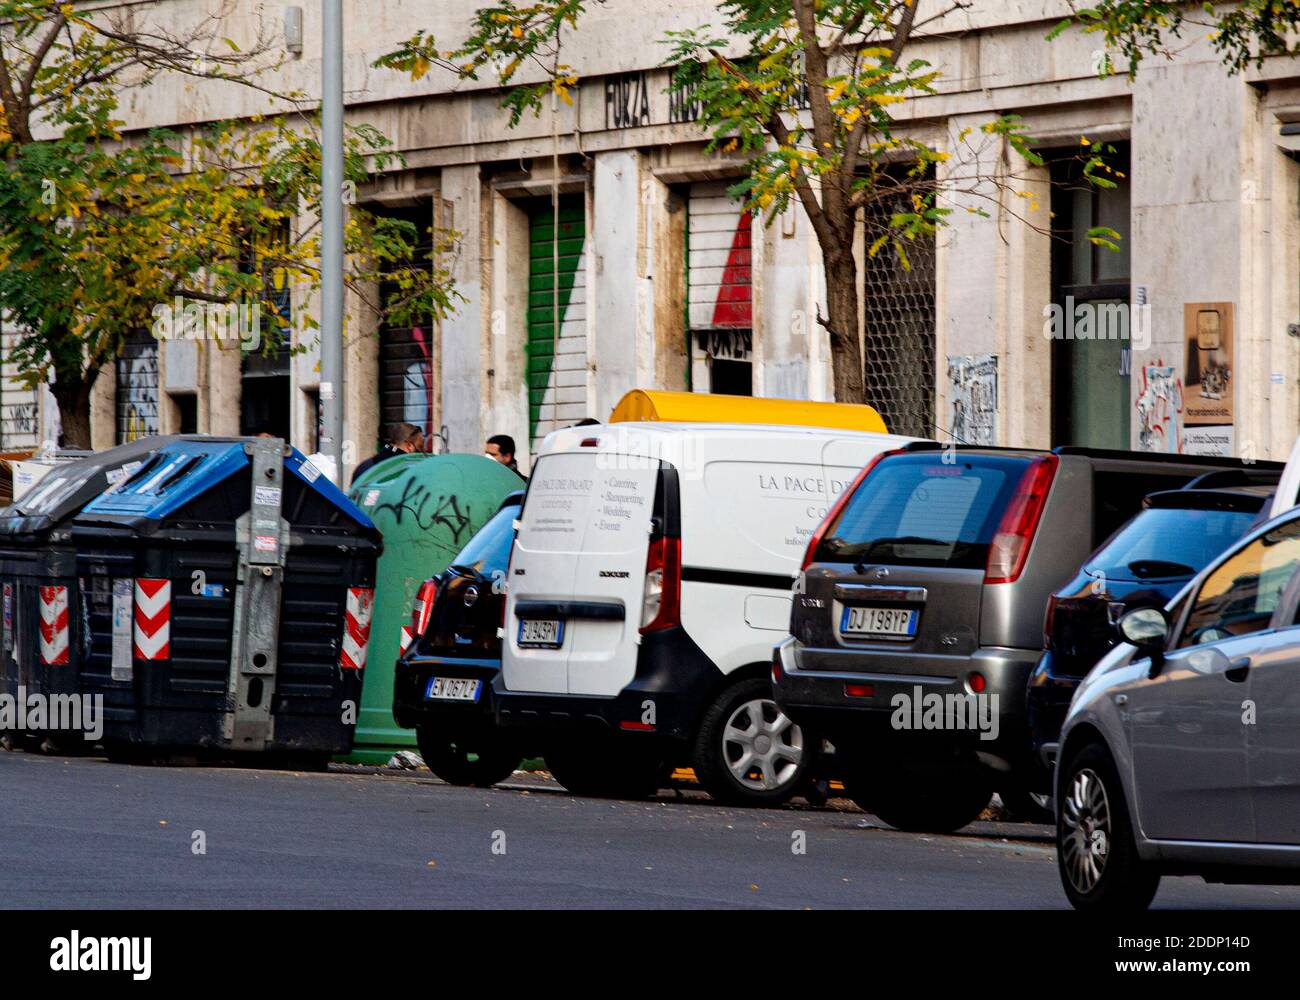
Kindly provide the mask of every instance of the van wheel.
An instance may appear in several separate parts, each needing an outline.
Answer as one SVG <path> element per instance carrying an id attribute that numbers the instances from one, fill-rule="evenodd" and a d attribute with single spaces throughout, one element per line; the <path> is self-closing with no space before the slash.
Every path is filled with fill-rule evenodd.
<path id="1" fill-rule="evenodd" d="M 522 761 L 522 755 L 496 736 L 484 734 L 469 740 L 454 738 L 429 726 L 418 726 L 417 741 L 422 758 L 432 773 L 448 784 L 459 786 L 490 787 L 510 777 Z"/>
<path id="2" fill-rule="evenodd" d="M 1091 911 L 1139 911 L 1148 908 L 1157 891 L 1161 875 L 1139 857 L 1123 789 L 1107 749 L 1094 742 L 1073 755 L 1062 772 L 1061 799 L 1057 820 L 1057 863 L 1065 893 L 1075 909 Z"/>
<path id="3" fill-rule="evenodd" d="M 844 778 L 846 790 L 854 802 L 892 827 L 909 832 L 950 833 L 967 825 L 979 816 L 991 799 L 992 789 L 980 773 L 962 769 L 949 774 L 922 773 L 905 769 L 894 774 L 869 777 L 855 766 Z"/>
<path id="4" fill-rule="evenodd" d="M 693 752 L 693 767 L 702 785 L 716 800 L 737 805 L 777 805 L 797 794 L 811 768 L 819 741 L 809 736 L 776 706 L 768 680 L 756 678 L 741 681 L 726 688 L 706 711 L 698 732 Z"/>
<path id="5" fill-rule="evenodd" d="M 545 750 L 544 759 L 547 768 L 558 783 L 572 794 L 591 797 L 640 799 L 651 796 L 658 790 L 664 769 L 662 757 L 644 751 L 630 752 L 607 741 L 594 740 L 556 744 Z"/>

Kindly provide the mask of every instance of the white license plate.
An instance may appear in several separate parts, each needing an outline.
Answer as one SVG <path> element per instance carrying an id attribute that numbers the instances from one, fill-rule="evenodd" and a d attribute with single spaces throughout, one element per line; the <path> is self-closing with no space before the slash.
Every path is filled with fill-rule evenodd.
<path id="1" fill-rule="evenodd" d="M 882 636 L 900 638 L 909 638 L 915 636 L 916 632 L 918 612 L 914 609 L 906 609 L 882 607 L 849 607 L 844 610 L 840 632 L 847 635 L 862 636 Z"/>
<path id="2" fill-rule="evenodd" d="M 435 700 L 465 701 L 476 702 L 479 696 L 482 681 L 475 679 L 440 677 L 434 677 L 429 680 L 426 690 L 426 699 Z"/>
<path id="3" fill-rule="evenodd" d="M 518 644 L 524 646 L 557 648 L 562 645 L 563 637 L 563 620 L 556 620 L 529 619 L 519 621 Z"/>

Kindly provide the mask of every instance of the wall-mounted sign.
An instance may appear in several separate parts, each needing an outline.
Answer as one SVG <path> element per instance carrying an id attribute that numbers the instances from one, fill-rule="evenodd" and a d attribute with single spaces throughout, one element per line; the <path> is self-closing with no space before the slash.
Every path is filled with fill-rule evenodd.
<path id="1" fill-rule="evenodd" d="M 620 129 L 648 125 L 652 123 L 650 105 L 650 90 L 646 71 L 607 76 L 604 80 L 605 129 Z"/>
<path id="2" fill-rule="evenodd" d="M 1183 452 L 1190 454 L 1230 455 L 1233 451 L 1233 426 L 1235 422 L 1235 379 L 1234 304 L 1229 302 L 1214 303 L 1189 303 L 1184 306 L 1184 336 L 1185 358 L 1183 383 L 1184 421 Z"/>

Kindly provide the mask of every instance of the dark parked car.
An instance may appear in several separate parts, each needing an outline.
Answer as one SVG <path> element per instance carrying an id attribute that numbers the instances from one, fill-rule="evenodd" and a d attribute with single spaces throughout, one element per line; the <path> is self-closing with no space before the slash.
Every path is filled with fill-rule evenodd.
<path id="1" fill-rule="evenodd" d="M 1044 623 L 1044 650 L 1028 683 L 1027 714 L 1037 769 L 1036 794 L 1049 792 L 1061 726 L 1072 698 L 1082 678 L 1120 640 L 1114 626 L 1125 613 L 1141 607 L 1163 607 L 1203 568 L 1265 518 L 1280 474 L 1277 470 L 1226 471 L 1201 476 L 1181 489 L 1154 493 L 1144 500 L 1143 509 L 1089 558 L 1072 580 L 1049 598 Z"/>
<path id="2" fill-rule="evenodd" d="M 410 640 L 395 666 L 393 717 L 401 727 L 415 728 L 422 758 L 437 776 L 451 784 L 486 786 L 505 779 L 517 768 L 524 754 L 510 734 L 504 734 L 494 725 L 490 682 L 500 668 L 504 583 L 517 519 L 524 495 L 522 491 L 507 496 L 496 515 L 474 535 L 441 576 L 425 581 L 417 595 L 410 630 Z"/>
<path id="3" fill-rule="evenodd" d="M 1099 544 L 1138 511 L 1145 495 L 1180 486 L 1214 468 L 1241 468 L 1235 460 L 1064 447 L 1054 451 L 940 446 L 927 443 L 885 454 L 842 495 L 810 542 L 793 603 L 790 636 L 774 651 L 773 682 L 777 703 L 798 724 L 824 734 L 835 745 L 848 792 L 865 808 L 899 829 L 954 830 L 978 816 L 995 790 L 1019 791 L 1032 764 L 1025 710 L 1025 686 L 1042 650 L 1042 623 L 1045 603 Z"/>

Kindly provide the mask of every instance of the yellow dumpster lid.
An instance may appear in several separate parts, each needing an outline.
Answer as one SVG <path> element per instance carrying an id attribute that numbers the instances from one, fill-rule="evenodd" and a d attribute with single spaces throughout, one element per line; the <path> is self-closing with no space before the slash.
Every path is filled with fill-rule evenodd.
<path id="1" fill-rule="evenodd" d="M 819 402 L 715 394 L 637 389 L 627 393 L 615 407 L 609 419 L 610 423 L 629 421 L 694 422 L 806 426 L 888 433 L 887 427 L 877 411 L 869 405 Z"/>

